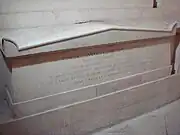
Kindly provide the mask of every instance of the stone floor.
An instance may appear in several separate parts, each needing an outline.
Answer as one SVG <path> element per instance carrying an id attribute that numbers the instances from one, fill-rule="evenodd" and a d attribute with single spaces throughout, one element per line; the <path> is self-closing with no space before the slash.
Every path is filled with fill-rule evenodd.
<path id="1" fill-rule="evenodd" d="M 126 121 L 122 123 L 111 127 L 112 128 L 105 129 L 92 135 L 180 135 L 180 100 L 178 100 L 174 102 L 163 107 L 159 109 L 144 115 L 138 117 L 131 120 Z"/>

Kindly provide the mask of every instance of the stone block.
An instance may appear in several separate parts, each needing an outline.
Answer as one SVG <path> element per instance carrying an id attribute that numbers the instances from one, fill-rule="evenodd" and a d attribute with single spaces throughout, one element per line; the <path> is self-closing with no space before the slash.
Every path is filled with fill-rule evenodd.
<path id="1" fill-rule="evenodd" d="M 0 3 L 0 13 L 14 13 L 19 12 L 44 11 L 51 11 L 55 9 L 60 9 L 64 11 L 69 10 L 73 10 L 73 9 L 77 10 L 86 9 L 92 10 L 93 9 L 106 9 L 110 8 L 110 9 L 114 8 L 118 8 L 137 7 L 151 7 L 152 4 L 151 1 L 145 0 L 126 0 L 128 1 L 120 0 L 110 0 L 112 1 L 104 0 L 99 0 L 98 2 L 95 0 L 90 0 L 92 1 L 86 0 L 73 0 L 69 1 L 59 0 L 60 1 L 54 0 L 39 0 L 38 2 L 36 1 L 27 1 L 9 0 L 2 0 Z M 29 6 L 24 6 L 27 5 Z"/>
<path id="2" fill-rule="evenodd" d="M 78 58 L 74 59 L 63 60 L 30 66 L 23 67 L 21 68 L 17 68 L 13 69 L 12 74 L 12 81 L 14 88 L 14 92 L 12 95 L 14 102 L 19 102 L 41 97 L 55 94 L 75 89 L 97 84 L 108 81 L 139 73 L 144 72 L 163 67 L 170 65 L 170 51 L 169 44 L 160 44 L 160 45 L 144 47 L 142 48 L 137 48 L 104 54 L 95 55 L 91 56 Z M 158 57 L 160 53 L 163 57 Z"/>
<path id="3" fill-rule="evenodd" d="M 46 134 L 48 135 L 53 134 L 62 135 L 60 134 L 67 135 L 71 134 L 78 135 L 82 135 L 91 132 L 100 128 L 106 127 L 111 125 L 134 117 L 153 110 L 158 108 L 166 104 L 178 99 L 180 95 L 179 87 L 180 83 L 173 80 L 180 80 L 180 76 L 178 75 L 171 76 L 151 82 L 134 87 L 127 89 L 123 91 L 115 92 L 108 95 L 102 96 L 95 99 L 84 101 L 80 103 L 76 103 L 65 107 L 47 111 L 43 113 L 38 114 L 5 123 L 0 125 L 0 131 L 2 135 L 15 135 L 13 134 L 24 135 L 24 134 L 31 135 L 35 134 L 42 135 Z M 176 96 L 172 97 L 170 92 L 176 93 Z M 177 87 L 171 87 L 170 83 Z"/>
<path id="4" fill-rule="evenodd" d="M 137 74 L 129 76 L 119 79 L 116 80 L 103 83 L 97 87 L 97 94 L 98 96 L 106 94 L 117 91 L 122 89 L 122 90 L 126 88 L 138 85 L 149 82 L 149 81 L 153 81 L 167 76 L 170 75 L 171 69 L 171 67 L 167 67 L 163 68 L 160 68 L 155 70 L 149 71 L 142 73 Z"/>
<path id="5" fill-rule="evenodd" d="M 90 99 L 99 96 L 117 91 L 122 90 L 126 88 L 142 84 L 143 83 L 151 81 L 168 76 L 169 75 L 171 70 L 171 66 L 167 66 L 169 67 L 166 67 L 150 71 L 141 73 L 111 81 L 98 84 L 78 89 L 71 91 L 66 92 L 39 98 L 31 100 L 24 102 L 15 103 L 13 106 L 14 106 L 14 110 L 16 114 L 18 117 L 22 117 L 42 112 L 48 110 L 56 108 L 62 106 L 66 106 L 66 105 L 81 101 Z M 143 77 L 144 78 L 146 79 L 144 81 Z"/>
<path id="6" fill-rule="evenodd" d="M 68 49 L 93 46 L 122 42 L 134 40 L 147 39 L 152 38 L 165 37 L 171 35 L 170 33 L 164 32 L 141 31 L 129 30 L 130 31 L 125 30 L 113 30 L 101 33 L 87 36 L 71 40 L 67 42 L 59 42 L 51 44 L 46 45 L 41 47 L 25 50 L 19 52 L 12 44 L 12 43 L 5 42 L 5 50 L 7 54 L 8 57 L 12 57 L 30 54 L 34 54 L 42 52 L 47 52 Z M 91 24 L 71 25 L 63 26 L 59 25 L 52 27 L 41 27 L 35 28 L 23 29 L 16 31 L 0 31 L 0 37 L 5 38 L 3 37 L 7 37 L 16 42 L 19 46 L 19 48 L 24 48 L 28 46 L 34 46 L 35 43 L 38 44 L 46 43 L 52 40 L 52 39 L 57 40 L 61 39 L 63 36 L 68 37 L 68 32 L 69 30 L 69 35 L 72 36 L 72 32 L 76 32 L 77 33 L 80 28 L 84 27 L 86 32 L 92 30 L 88 30 L 88 28 L 90 29 L 96 27 L 96 29 L 100 29 L 97 27 L 97 23 L 89 23 Z M 162 26 L 162 23 L 159 23 L 151 21 L 150 25 L 146 26 L 147 21 L 145 22 L 141 22 L 137 21 L 135 27 L 132 23 L 127 25 L 127 21 L 123 23 L 122 20 L 120 23 L 116 23 L 117 25 L 121 24 L 121 27 L 125 29 L 131 29 L 130 25 L 134 29 L 139 29 L 160 30 L 170 30 L 169 25 L 169 24 L 164 25 Z M 139 46 L 144 45 L 148 45 L 145 43 L 139 43 Z M 155 42 L 154 41 L 155 45 L 157 45 L 159 41 Z M 102 25 L 98 25 L 101 27 L 102 29 Z M 169 43 L 167 40 L 167 44 Z"/>
<path id="7" fill-rule="evenodd" d="M 51 12 L 30 12 L 26 13 L 22 13 L 8 14 L 0 14 L 0 29 L 7 29 L 11 28 L 15 29 L 20 28 L 35 28 L 35 27 L 51 25 L 55 24 L 56 20 L 55 22 L 55 17 L 53 13 Z M 10 37 L 5 37 L 8 38 Z"/>
<path id="8" fill-rule="evenodd" d="M 44 97 L 32 100 L 26 102 L 22 102 L 16 103 L 13 105 L 14 109 L 14 111 L 17 117 L 23 117 L 25 116 L 34 114 L 42 112 L 49 110 L 54 109 L 58 107 L 62 107 L 75 102 L 78 102 L 89 99 L 96 97 L 96 87 L 86 87 L 88 88 L 84 88 L 77 90 L 67 92 L 54 95 L 51 95 L 47 97 Z"/>

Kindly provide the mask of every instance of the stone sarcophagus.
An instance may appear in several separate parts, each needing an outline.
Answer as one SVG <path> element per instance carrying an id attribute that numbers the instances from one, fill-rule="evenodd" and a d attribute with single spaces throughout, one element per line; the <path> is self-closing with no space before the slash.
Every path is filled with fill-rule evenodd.
<path id="1" fill-rule="evenodd" d="M 8 97 L 15 119 L 0 125 L 0 132 L 10 134 L 15 133 L 20 135 L 27 132 L 23 129 L 16 129 L 16 126 L 20 126 L 24 123 L 30 128 L 35 123 L 43 126 L 32 130 L 27 134 L 39 134 L 50 133 L 68 135 L 73 134 L 78 135 L 87 133 L 112 123 L 130 118 L 151 110 L 180 97 L 179 92 L 173 86 L 179 75 L 169 76 L 174 69 L 174 54 L 175 46 L 174 42 L 176 31 L 176 27 L 172 27 L 168 30 L 137 29 L 129 28 L 125 28 L 115 25 L 94 23 L 74 25 L 73 27 L 48 29 L 36 29 L 28 31 L 28 35 L 25 31 L 18 31 L 18 34 L 24 36 L 24 39 L 14 33 L 8 38 L 3 38 L 3 52 L 6 56 L 5 60 L 8 67 L 11 72 L 11 87 L 6 87 Z M 12 126 L 12 131 L 7 130 L 6 126 Z M 106 112 L 101 118 L 100 114 L 105 111 Z M 145 108 L 145 104 L 149 104 L 149 108 Z M 87 120 L 89 115 L 92 119 L 91 121 Z M 142 111 L 135 110 L 136 107 Z M 168 91 L 172 89 L 172 94 Z M 83 113 L 78 114 L 79 110 Z M 45 125 L 48 120 L 49 124 Z M 83 130 L 79 129 L 83 126 Z M 164 91 L 164 94 L 159 94 Z M 170 97 L 167 99 L 167 94 Z M 170 86 L 167 85 L 169 82 Z"/>

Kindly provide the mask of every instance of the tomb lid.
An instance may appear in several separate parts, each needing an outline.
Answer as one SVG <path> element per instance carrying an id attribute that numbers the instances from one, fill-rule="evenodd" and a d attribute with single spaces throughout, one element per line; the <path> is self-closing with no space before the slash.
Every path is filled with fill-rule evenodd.
<path id="1" fill-rule="evenodd" d="M 164 32 L 173 33 L 174 29 L 176 29 L 177 23 L 175 22 L 170 24 L 168 23 L 163 24 L 161 23 L 151 23 L 154 25 L 150 25 L 146 23 L 143 25 L 142 23 L 138 25 L 134 26 L 122 26 L 114 24 L 101 23 L 97 23 L 89 22 L 90 23 L 85 23 L 70 25 L 63 26 L 61 25 L 55 25 L 43 27 L 33 28 L 22 29 L 10 30 L 1 30 L 0 33 L 2 40 L 3 38 L 3 42 L 5 41 L 13 43 L 17 48 L 20 52 L 21 51 L 42 46 L 58 42 L 61 42 L 78 38 L 85 36 L 89 36 L 89 35 L 101 33 L 107 31 L 115 30 L 124 31 L 141 31 Z"/>

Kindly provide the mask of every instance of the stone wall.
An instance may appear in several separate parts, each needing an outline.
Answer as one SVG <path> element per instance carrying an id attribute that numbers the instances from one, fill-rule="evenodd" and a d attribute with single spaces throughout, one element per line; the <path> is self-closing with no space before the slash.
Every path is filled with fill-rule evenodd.
<path id="1" fill-rule="evenodd" d="M 180 18 L 178 15 L 179 11 L 177 6 L 179 2 L 178 0 L 168 1 L 170 0 L 159 0 L 159 5 L 157 9 L 152 9 L 152 0 L 110 0 L 112 1 L 106 0 L 74 0 L 68 1 L 62 0 L 56 1 L 58 0 L 37 0 L 39 1 L 33 0 L 0 0 L 0 30 L 12 28 L 14 29 L 21 28 L 28 28 L 44 26 L 55 25 L 59 24 L 63 25 L 80 23 L 84 22 L 93 21 L 98 21 L 112 22 L 128 26 L 128 25 L 133 26 L 139 25 L 139 22 L 143 26 L 149 26 L 146 24 L 158 25 L 155 23 L 159 22 L 166 26 L 166 23 L 171 23 L 176 20 L 179 20 Z"/>
<path id="2" fill-rule="evenodd" d="M 150 8 L 152 5 L 152 0 L 110 0 L 112 1 L 106 0 L 74 0 L 68 1 L 62 0 L 56 1 L 58 0 L 37 0 L 39 1 L 33 0 L 0 0 L 0 29 L 15 28 L 15 29 L 20 28 L 29 28 L 43 26 L 54 25 L 59 24 L 64 25 L 84 22 L 89 21 L 104 21 L 109 22 L 113 21 L 122 24 L 126 25 L 127 21 L 125 20 L 131 20 L 129 22 L 132 26 L 135 19 L 136 20 L 139 19 L 146 8 Z"/>

